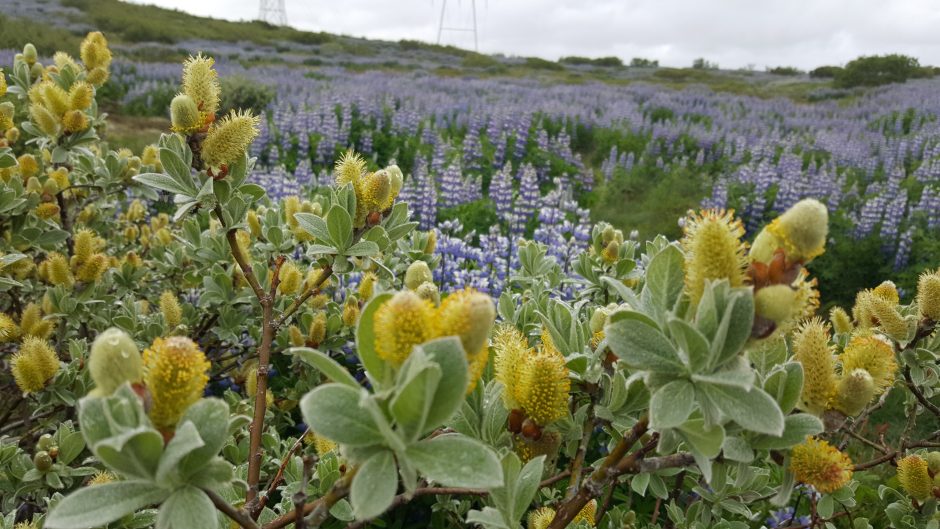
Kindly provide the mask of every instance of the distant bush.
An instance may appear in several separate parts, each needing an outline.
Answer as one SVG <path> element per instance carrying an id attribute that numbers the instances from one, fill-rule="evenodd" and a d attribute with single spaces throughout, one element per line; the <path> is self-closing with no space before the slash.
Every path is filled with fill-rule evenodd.
<path id="1" fill-rule="evenodd" d="M 809 76 L 812 78 L 835 78 L 839 73 L 843 71 L 843 68 L 839 66 L 821 66 L 814 69 L 809 72 Z"/>
<path id="2" fill-rule="evenodd" d="M 848 63 L 843 70 L 837 73 L 833 85 L 840 88 L 849 88 L 863 86 L 876 86 L 894 83 L 902 83 L 912 78 L 929 77 L 934 75 L 933 69 L 921 67 L 918 60 L 912 57 L 898 54 L 892 54 L 881 56 L 866 56 L 860 57 Z"/>
<path id="3" fill-rule="evenodd" d="M 655 68 L 659 67 L 659 61 L 657 60 L 646 59 L 646 58 L 635 57 L 631 59 L 630 66 L 637 68 Z"/>
<path id="4" fill-rule="evenodd" d="M 531 68 L 536 69 L 551 70 L 556 71 L 565 69 L 562 65 L 555 62 L 546 60 L 541 58 L 533 57 L 529 57 L 525 59 L 525 65 Z"/>
<path id="5" fill-rule="evenodd" d="M 698 58 L 693 61 L 692 68 L 695 69 L 702 69 L 709 70 L 718 69 L 718 64 L 707 60 L 703 58 Z"/>
<path id="6" fill-rule="evenodd" d="M 275 96 L 275 90 L 268 86 L 239 76 L 221 78 L 222 89 L 221 110 L 224 114 L 233 109 L 251 109 L 257 114 L 263 114 Z"/>
<path id="7" fill-rule="evenodd" d="M 498 67 L 502 64 L 497 60 L 490 56 L 481 54 L 469 54 L 462 59 L 462 66 L 468 68 L 489 68 Z"/>
<path id="8" fill-rule="evenodd" d="M 767 72 L 774 75 L 791 76 L 800 75 L 804 73 L 796 67 L 788 66 L 778 66 L 776 67 L 768 68 Z"/>
<path id="9" fill-rule="evenodd" d="M 558 61 L 559 63 L 577 65 L 587 65 L 605 67 L 623 67 L 623 62 L 620 58 L 612 56 L 596 58 L 592 58 L 577 56 L 569 56 L 567 57 L 563 57 Z"/>

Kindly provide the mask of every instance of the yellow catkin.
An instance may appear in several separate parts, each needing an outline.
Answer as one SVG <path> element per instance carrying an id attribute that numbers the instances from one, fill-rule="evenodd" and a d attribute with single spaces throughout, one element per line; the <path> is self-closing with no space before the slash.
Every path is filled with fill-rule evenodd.
<path id="1" fill-rule="evenodd" d="M 739 220 L 733 217 L 733 211 L 717 210 L 708 210 L 691 214 L 686 220 L 682 245 L 685 255 L 685 281 L 686 291 L 695 306 L 701 297 L 706 281 L 711 280 L 727 279 L 733 288 L 743 285 L 745 279 L 746 263 L 746 245 L 742 241 L 745 229 Z"/>
<path id="2" fill-rule="evenodd" d="M 856 369 L 849 372 L 843 373 L 839 379 L 833 407 L 848 416 L 856 416 L 864 409 L 874 396 L 876 389 L 873 379 L 865 369 Z"/>
<path id="3" fill-rule="evenodd" d="M 39 163 L 33 155 L 29 154 L 23 154 L 17 158 L 17 165 L 19 173 L 24 179 L 24 180 L 36 175 L 39 171 Z"/>
<path id="4" fill-rule="evenodd" d="M 102 33 L 97 31 L 89 33 L 80 45 L 80 56 L 83 63 L 88 70 L 98 69 L 107 70 L 110 65 L 112 57 L 107 41 Z"/>
<path id="5" fill-rule="evenodd" d="M 73 255 L 77 263 L 84 263 L 89 259 L 95 250 L 95 233 L 88 229 L 81 229 L 75 234 L 74 241 L 74 250 Z"/>
<path id="6" fill-rule="evenodd" d="M 34 211 L 37 217 L 44 220 L 48 220 L 56 218 L 59 216 L 60 210 L 59 206 L 52 202 L 45 202 L 38 205 Z"/>
<path id="7" fill-rule="evenodd" d="M 568 410 L 567 406 L 570 388 L 570 382 L 564 356 L 549 351 L 541 350 L 538 354 L 526 356 L 520 369 L 519 378 L 513 384 L 517 387 L 513 392 L 526 415 L 538 424 L 543 426 L 563 417 L 567 414 Z"/>
<path id="8" fill-rule="evenodd" d="M 28 335 L 23 341 L 20 347 L 11 360 L 11 369 L 15 382 L 20 390 L 25 393 L 34 393 L 42 390 L 46 384 L 58 371 L 60 366 L 58 357 L 48 342 L 44 339 Z"/>
<path id="9" fill-rule="evenodd" d="M 94 89 L 91 84 L 84 81 L 76 81 L 70 88 L 68 93 L 69 99 L 69 105 L 72 110 L 85 110 L 91 107 L 94 100 Z"/>
<path id="10" fill-rule="evenodd" d="M 551 524 L 557 512 L 551 507 L 542 507 L 529 513 L 527 524 L 527 529 L 546 529 Z"/>
<path id="11" fill-rule="evenodd" d="M 504 323 L 495 329 L 493 342 L 494 352 L 494 371 L 495 379 L 505 387 L 502 396 L 507 409 L 515 409 L 519 407 L 517 396 L 514 391 L 518 388 L 516 382 L 520 376 L 521 368 L 527 357 L 535 353 L 529 346 L 526 337 L 515 327 Z"/>
<path id="12" fill-rule="evenodd" d="M 0 344 L 14 341 L 19 337 L 20 333 L 19 327 L 12 318 L 8 314 L 0 312 Z"/>
<path id="13" fill-rule="evenodd" d="M 336 184 L 341 186 L 350 183 L 357 184 L 364 173 L 366 169 L 366 161 L 358 154 L 350 150 L 344 153 L 336 163 L 334 169 L 334 175 Z"/>
<path id="14" fill-rule="evenodd" d="M 752 246 L 751 259 L 767 263 L 772 259 L 775 251 L 782 248 L 788 260 L 792 262 L 808 262 L 823 253 L 828 232 L 828 212 L 825 205 L 814 199 L 804 199 L 794 205 L 782 215 L 774 220 L 759 233 Z"/>
<path id="15" fill-rule="evenodd" d="M 280 280 L 278 287 L 278 291 L 283 295 L 292 295 L 296 293 L 300 290 L 303 279 L 303 274 L 294 262 L 288 261 L 282 265 L 279 276 Z"/>
<path id="16" fill-rule="evenodd" d="M 451 294 L 444 299 L 437 311 L 437 319 L 441 336 L 458 336 L 467 355 L 474 355 L 486 348 L 495 318 L 495 305 L 490 297 L 471 288 L 467 288 Z"/>
<path id="17" fill-rule="evenodd" d="M 90 486 L 100 485 L 117 481 L 117 477 L 109 471 L 105 470 L 98 470 L 94 475 L 88 482 L 87 485 Z"/>
<path id="18" fill-rule="evenodd" d="M 857 369 L 863 369 L 871 375 L 875 388 L 875 396 L 879 395 L 893 385 L 898 368 L 897 361 L 892 346 L 883 339 L 877 336 L 870 336 L 860 335 L 852 338 L 846 346 L 839 358 L 844 373 L 849 373 Z"/>
<path id="19" fill-rule="evenodd" d="M 898 480 L 904 490 L 913 498 L 919 501 L 923 501 L 933 496 L 933 485 L 932 480 L 928 472 L 928 466 L 926 460 L 917 455 L 910 455 L 898 461 L 897 470 L 897 474 Z"/>
<path id="20" fill-rule="evenodd" d="M 208 115 L 214 115 L 218 110 L 220 101 L 221 89 L 218 79 L 218 75 L 214 68 L 214 59 L 199 54 L 184 61 L 182 82 L 183 92 L 195 101 L 200 111 Z"/>
<path id="21" fill-rule="evenodd" d="M 164 318 L 167 330 L 175 329 L 182 321 L 182 309 L 176 296 L 173 292 L 167 290 L 162 293 L 159 300 L 159 306 Z"/>
<path id="22" fill-rule="evenodd" d="M 76 277 L 80 280 L 86 282 L 97 282 L 111 266 L 110 260 L 105 254 L 95 253 L 77 269 Z"/>
<path id="23" fill-rule="evenodd" d="M 368 302 L 372 297 L 374 293 L 375 285 L 378 279 L 375 273 L 371 272 L 365 272 L 360 281 L 358 288 L 358 297 L 364 302 Z"/>
<path id="24" fill-rule="evenodd" d="M 380 358 L 397 366 L 402 364 L 409 356 L 414 346 L 425 342 L 437 335 L 434 314 L 434 306 L 428 301 L 420 298 L 409 290 L 397 293 L 377 309 L 374 316 L 375 350 Z"/>
<path id="25" fill-rule="evenodd" d="M 840 307 L 836 306 L 831 309 L 829 318 L 835 332 L 841 334 L 851 332 L 854 328 L 851 318 L 845 310 Z"/>
<path id="26" fill-rule="evenodd" d="M 51 335 L 55 326 L 54 320 L 44 318 L 40 306 L 34 303 L 30 303 L 21 311 L 20 329 L 23 336 L 30 336 L 45 339 Z"/>
<path id="27" fill-rule="evenodd" d="M 597 509 L 597 499 L 591 499 L 572 520 L 572 523 L 584 522 L 593 528 L 595 525 L 595 517 Z"/>
<path id="28" fill-rule="evenodd" d="M 931 272 L 924 272 L 919 278 L 917 288 L 917 296 L 916 300 L 921 316 L 935 321 L 940 320 L 940 270 L 936 270 Z"/>
<path id="29" fill-rule="evenodd" d="M 172 430 L 186 409 L 201 398 L 208 379 L 208 372 L 210 365 L 204 354 L 193 341 L 185 337 L 174 336 L 169 338 L 158 338 L 143 352 L 144 381 L 150 393 L 153 403 L 149 413 L 152 421 L 157 428 L 163 430 Z"/>
<path id="30" fill-rule="evenodd" d="M 804 442 L 793 447 L 791 451 L 790 468 L 797 481 L 814 487 L 819 491 L 826 494 L 831 493 L 842 488 L 851 479 L 853 471 L 853 464 L 849 457 L 824 441 L 808 437 Z"/>
<path id="31" fill-rule="evenodd" d="M 259 132 L 260 119 L 247 111 L 240 112 L 232 111 L 230 114 L 212 127 L 203 142 L 201 155 L 204 162 L 211 167 L 220 167 L 237 161 L 245 152 Z"/>
<path id="32" fill-rule="evenodd" d="M 318 311 L 314 316 L 312 321 L 308 330 L 308 338 L 311 343 L 318 345 L 324 341 L 326 337 L 327 323 L 326 313 L 323 311 Z"/>
<path id="33" fill-rule="evenodd" d="M 801 398 L 801 408 L 811 413 L 818 415 L 827 409 L 830 401 L 835 394 L 837 382 L 828 326 L 817 317 L 802 324 L 793 337 L 794 360 L 802 365 L 804 373 L 804 381 Z"/>
<path id="34" fill-rule="evenodd" d="M 288 332 L 289 340 L 292 346 L 297 347 L 304 346 L 306 342 L 305 338 L 303 334 L 298 327 L 294 325 L 290 325 L 288 328 Z"/>

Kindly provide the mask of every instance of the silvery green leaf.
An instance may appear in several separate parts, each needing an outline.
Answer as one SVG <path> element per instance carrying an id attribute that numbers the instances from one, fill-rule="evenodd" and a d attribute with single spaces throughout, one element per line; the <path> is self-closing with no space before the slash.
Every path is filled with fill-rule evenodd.
<path id="1" fill-rule="evenodd" d="M 799 401 L 801 395 L 804 377 L 802 364 L 798 362 L 789 362 L 775 368 L 768 376 L 764 384 L 764 388 L 779 404 L 783 413 L 790 413 L 795 407 Z"/>
<path id="2" fill-rule="evenodd" d="M 379 246 L 374 242 L 366 240 L 360 240 L 360 241 L 346 249 L 343 253 L 350 256 L 366 256 L 375 255 L 380 252 Z"/>
<path id="3" fill-rule="evenodd" d="M 507 525 L 504 519 L 504 515 L 499 511 L 491 507 L 485 507 L 481 510 L 471 510 L 467 513 L 466 522 L 469 524 L 477 524 L 482 526 L 487 529 L 515 529 L 519 525 L 513 526 Z"/>
<path id="4" fill-rule="evenodd" d="M 756 449 L 785 449 L 800 443 L 808 436 L 819 434 L 824 430 L 824 425 L 820 419 L 812 415 L 804 413 L 785 416 L 785 427 L 782 436 L 761 435 L 754 438 L 751 444 Z"/>
<path id="5" fill-rule="evenodd" d="M 306 347 L 292 347 L 285 352 L 295 355 L 306 363 L 316 368 L 328 378 L 333 381 L 347 385 L 356 388 L 360 388 L 359 384 L 351 374 L 337 362 L 326 354 L 318 350 Z"/>
<path id="6" fill-rule="evenodd" d="M 365 446 L 382 443 L 382 436 L 370 413 L 360 406 L 360 391 L 340 383 L 329 383 L 318 387 L 306 394 L 300 401 L 300 407 L 304 420 L 313 431 L 338 443 L 356 446 Z"/>
<path id="7" fill-rule="evenodd" d="M 649 414 L 651 428 L 658 430 L 677 427 L 685 422 L 691 414 L 694 408 L 694 388 L 688 380 L 679 379 L 669 383 L 655 390 L 651 396 Z"/>
<path id="8" fill-rule="evenodd" d="M 646 283 L 641 293 L 641 300 L 644 306 L 657 315 L 657 319 L 662 320 L 662 315 L 673 309 L 684 287 L 684 258 L 680 249 L 674 244 L 670 244 L 657 253 L 651 260 L 647 268 Z"/>
<path id="9" fill-rule="evenodd" d="M 711 458 L 715 457 L 720 453 L 725 437 L 725 431 L 722 426 L 716 425 L 711 428 L 706 428 L 703 419 L 690 419 L 677 428 L 686 442 L 697 452 L 707 458 Z"/>
<path id="10" fill-rule="evenodd" d="M 677 318 L 670 318 L 667 325 L 671 336 L 678 345 L 683 358 L 693 373 L 701 371 L 707 364 L 710 353 L 708 340 L 704 335 L 691 325 L 685 321 Z"/>
<path id="11" fill-rule="evenodd" d="M 348 248 L 353 235 L 352 231 L 353 227 L 352 219 L 349 212 L 344 208 L 335 204 L 328 211 L 325 218 L 331 241 L 342 253 Z"/>
<path id="12" fill-rule="evenodd" d="M 91 447 L 92 451 L 105 465 L 119 473 L 137 478 L 152 478 L 156 471 L 159 460 L 163 451 L 163 438 L 160 433 L 150 427 L 138 427 L 100 441 Z"/>
<path id="13" fill-rule="evenodd" d="M 434 395 L 426 418 L 425 431 L 431 428 L 435 428 L 443 424 L 451 418 L 464 400 L 468 381 L 468 366 L 466 357 L 459 339 L 455 337 L 446 337 L 428 342 L 420 346 L 429 359 L 437 364 L 441 370 L 441 378 Z"/>
<path id="14" fill-rule="evenodd" d="M 46 529 L 90 529 L 106 525 L 151 504 L 161 503 L 168 495 L 170 491 L 160 488 L 148 481 L 127 480 L 80 488 L 60 501 L 50 512 L 43 523 Z"/>
<path id="15" fill-rule="evenodd" d="M 420 366 L 408 365 L 416 357 L 413 353 L 402 367 L 401 372 L 408 372 L 407 378 L 398 385 L 389 409 L 396 423 L 409 441 L 416 441 L 424 429 L 428 413 L 441 380 L 441 368 L 435 364 L 426 362 Z"/>
<path id="16" fill-rule="evenodd" d="M 745 390 L 749 390 L 753 387 L 756 375 L 754 371 L 744 357 L 739 356 L 736 361 L 727 364 L 721 369 L 712 373 L 704 374 L 693 374 L 691 379 L 695 382 L 705 382 L 710 384 L 714 384 L 728 386 L 734 386 Z"/>
<path id="17" fill-rule="evenodd" d="M 315 237 L 315 240 L 321 243 L 335 244 L 331 237 L 326 221 L 321 217 L 312 213 L 305 213 L 295 213 L 294 217 L 297 221 L 299 226 L 306 232 Z"/>
<path id="18" fill-rule="evenodd" d="M 133 180 L 145 185 L 162 190 L 188 197 L 194 197 L 197 191 L 189 188 L 169 175 L 162 173 L 143 173 L 134 176 Z"/>
<path id="19" fill-rule="evenodd" d="M 475 488 L 488 488 L 497 487 L 503 484 L 503 474 L 500 462 L 493 450 L 480 442 L 460 434 L 445 434 L 410 445 L 406 452 L 407 457 L 423 475 L 435 482 L 445 486 Z"/>
<path id="20" fill-rule="evenodd" d="M 740 437 L 736 436 L 727 436 L 723 444 L 722 452 L 725 459 L 748 463 L 754 460 L 755 455 L 747 441 Z"/>
<path id="21" fill-rule="evenodd" d="M 728 304 L 712 340 L 712 358 L 711 367 L 716 368 L 720 367 L 740 353 L 751 334 L 754 316 L 754 305 L 753 296 L 750 289 L 740 288 L 731 289 Z"/>
<path id="22" fill-rule="evenodd" d="M 390 507 L 394 499 L 398 484 L 395 460 L 390 450 L 382 450 L 373 455 L 363 463 L 354 478 L 350 490 L 350 501 L 356 518 L 362 520 L 369 519 L 380 515 Z"/>
<path id="23" fill-rule="evenodd" d="M 185 486 L 174 491 L 160 507 L 156 523 L 156 529 L 218 529 L 218 519 L 214 505 L 207 495 L 201 490 L 193 486 Z"/>
<path id="24" fill-rule="evenodd" d="M 681 373 L 686 369 L 675 348 L 659 330 L 638 318 L 625 317 L 609 323 L 606 329 L 608 344 L 612 351 L 622 360 L 633 369 L 666 373 Z"/>
<path id="25" fill-rule="evenodd" d="M 391 292 L 375 295 L 365 306 L 360 315 L 356 330 L 356 345 L 359 356 L 364 368 L 375 386 L 380 387 L 387 383 L 391 375 L 391 368 L 375 353 L 375 336 L 373 322 L 375 311 L 392 296 Z"/>
<path id="26" fill-rule="evenodd" d="M 753 388 L 749 391 L 738 387 L 714 384 L 701 383 L 697 387 L 702 389 L 711 401 L 716 405 L 723 415 L 731 419 L 744 428 L 755 432 L 778 436 L 782 434 L 784 427 L 784 418 L 779 406 L 766 392 L 759 388 Z"/>
<path id="27" fill-rule="evenodd" d="M 173 437 L 166 446 L 160 459 L 155 478 L 156 482 L 169 488 L 180 484 L 180 472 L 178 467 L 181 460 L 190 453 L 205 445 L 193 422 L 188 420 L 178 426 Z"/>
<path id="28" fill-rule="evenodd" d="M 170 148 L 162 147 L 159 154 L 162 166 L 167 175 L 171 176 L 182 188 L 186 190 L 183 194 L 190 196 L 195 196 L 198 192 L 192 177 L 191 168 L 191 162 L 186 161 L 175 151 L 183 147 L 175 145 Z"/>

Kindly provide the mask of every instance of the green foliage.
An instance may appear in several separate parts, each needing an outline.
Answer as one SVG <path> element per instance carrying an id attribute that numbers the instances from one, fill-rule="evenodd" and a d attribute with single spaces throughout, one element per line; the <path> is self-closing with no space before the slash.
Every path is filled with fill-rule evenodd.
<path id="1" fill-rule="evenodd" d="M 659 61 L 645 58 L 637 57 L 633 57 L 630 62 L 630 67 L 639 68 L 659 68 Z"/>
<path id="2" fill-rule="evenodd" d="M 803 72 L 796 67 L 788 66 L 776 66 L 776 67 L 767 68 L 767 72 L 774 75 L 789 76 L 794 76 L 803 74 Z"/>
<path id="3" fill-rule="evenodd" d="M 933 76 L 933 71 L 921 67 L 918 60 L 912 57 L 898 54 L 892 54 L 881 56 L 865 56 L 852 60 L 840 71 L 835 73 L 834 86 L 841 88 L 866 87 L 895 83 L 902 83 L 912 78 Z"/>
<path id="4" fill-rule="evenodd" d="M 249 41 L 262 44 L 283 40 L 307 44 L 322 44 L 333 41 L 333 37 L 327 34 L 306 32 L 284 27 L 277 27 L 260 21 L 244 22 L 230 22 L 215 18 L 197 17 L 180 11 L 113 0 L 63 0 L 63 5 L 83 10 L 85 19 L 96 28 L 118 36 L 129 42 L 152 42 L 173 43 L 192 38 L 194 34 L 206 39 L 230 42 Z"/>
<path id="5" fill-rule="evenodd" d="M 40 52 L 47 56 L 56 50 L 65 51 L 77 57 L 80 37 L 63 29 L 52 26 L 41 21 L 10 17 L 0 12 L 0 49 L 20 49 L 24 42 L 32 42 Z"/>
<path id="6" fill-rule="evenodd" d="M 588 65 L 602 67 L 623 67 L 623 61 L 618 57 L 612 56 L 606 57 L 592 58 L 576 56 L 567 56 L 559 59 L 558 62 L 565 64 L 578 65 Z"/>
<path id="7" fill-rule="evenodd" d="M 704 58 L 697 58 L 693 61 L 692 68 L 698 70 L 714 70 L 718 69 L 718 64 L 714 62 L 709 61 Z"/>
<path id="8" fill-rule="evenodd" d="M 539 70 L 560 71 L 564 69 L 564 66 L 556 62 L 550 61 L 536 57 L 526 57 L 524 63 L 524 65 L 529 68 Z"/>
<path id="9" fill-rule="evenodd" d="M 231 110 L 244 109 L 250 109 L 256 114 L 264 114 L 268 107 L 275 97 L 275 92 L 273 88 L 243 77 L 236 76 L 222 77 L 221 83 L 223 91 L 220 106 L 221 113 L 226 114 Z"/>
<path id="10" fill-rule="evenodd" d="M 809 76 L 812 78 L 825 79 L 831 79 L 837 77 L 843 70 L 843 68 L 839 66 L 821 66 L 814 69 L 809 72 Z"/>

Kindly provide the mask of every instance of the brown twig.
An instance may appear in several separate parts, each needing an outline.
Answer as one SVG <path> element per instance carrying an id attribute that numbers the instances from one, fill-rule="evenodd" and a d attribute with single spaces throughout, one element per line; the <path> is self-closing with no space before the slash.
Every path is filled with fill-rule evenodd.
<path id="1" fill-rule="evenodd" d="M 244 529 L 260 529 L 253 519 L 244 511 L 235 507 L 229 503 L 217 493 L 210 489 L 203 489 L 203 492 L 207 495 L 218 510 L 222 512 L 232 520 L 238 524 Z"/>
<path id="2" fill-rule="evenodd" d="M 264 508 L 268 499 L 272 494 L 282 479 L 285 469 L 294 453 L 302 446 L 304 437 L 309 429 L 308 427 L 301 435 L 288 451 L 283 458 L 277 472 L 269 483 L 265 493 L 259 499 L 259 510 Z"/>
<path id="3" fill-rule="evenodd" d="M 321 286 L 329 278 L 332 273 L 332 269 L 331 265 L 326 265 L 320 272 L 316 280 L 306 288 L 303 294 L 295 299 L 288 307 L 274 322 L 274 328 L 278 329 L 312 296 L 319 294 Z"/>
<path id="4" fill-rule="evenodd" d="M 589 392 L 591 398 L 583 425 L 583 430 L 581 439 L 574 458 L 570 467 L 571 473 L 566 499 L 569 499 L 576 494 L 580 485 L 582 471 L 588 445 L 592 436 L 594 425 L 595 392 Z"/>
<path id="5" fill-rule="evenodd" d="M 300 513 L 295 510 L 285 514 L 264 525 L 262 529 L 280 529 L 286 527 L 295 521 L 298 515 L 310 517 L 310 527 L 314 529 L 319 528 L 326 519 L 332 506 L 349 494 L 349 488 L 357 468 L 353 467 L 335 482 L 327 494 L 310 503 L 305 504 Z"/>
<path id="6" fill-rule="evenodd" d="M 920 404 L 926 409 L 933 413 L 936 417 L 940 418 L 940 407 L 934 404 L 928 399 L 926 397 L 918 386 L 913 381 L 909 367 L 905 367 L 904 374 L 905 381 L 907 386 L 914 395 Z"/>
<path id="7" fill-rule="evenodd" d="M 598 468 L 580 486 L 576 494 L 562 504 L 548 529 L 564 529 L 590 500 L 599 496 L 607 485 L 620 474 L 618 468 L 626 457 L 629 450 L 648 430 L 648 417 L 644 416 L 628 431 Z"/>
<path id="8" fill-rule="evenodd" d="M 302 478 L 300 484 L 300 489 L 294 494 L 292 499 L 295 509 L 295 529 L 305 529 L 305 518 L 303 514 L 303 509 L 306 502 L 306 488 L 313 464 L 313 458 L 308 456 L 303 458 Z"/>

